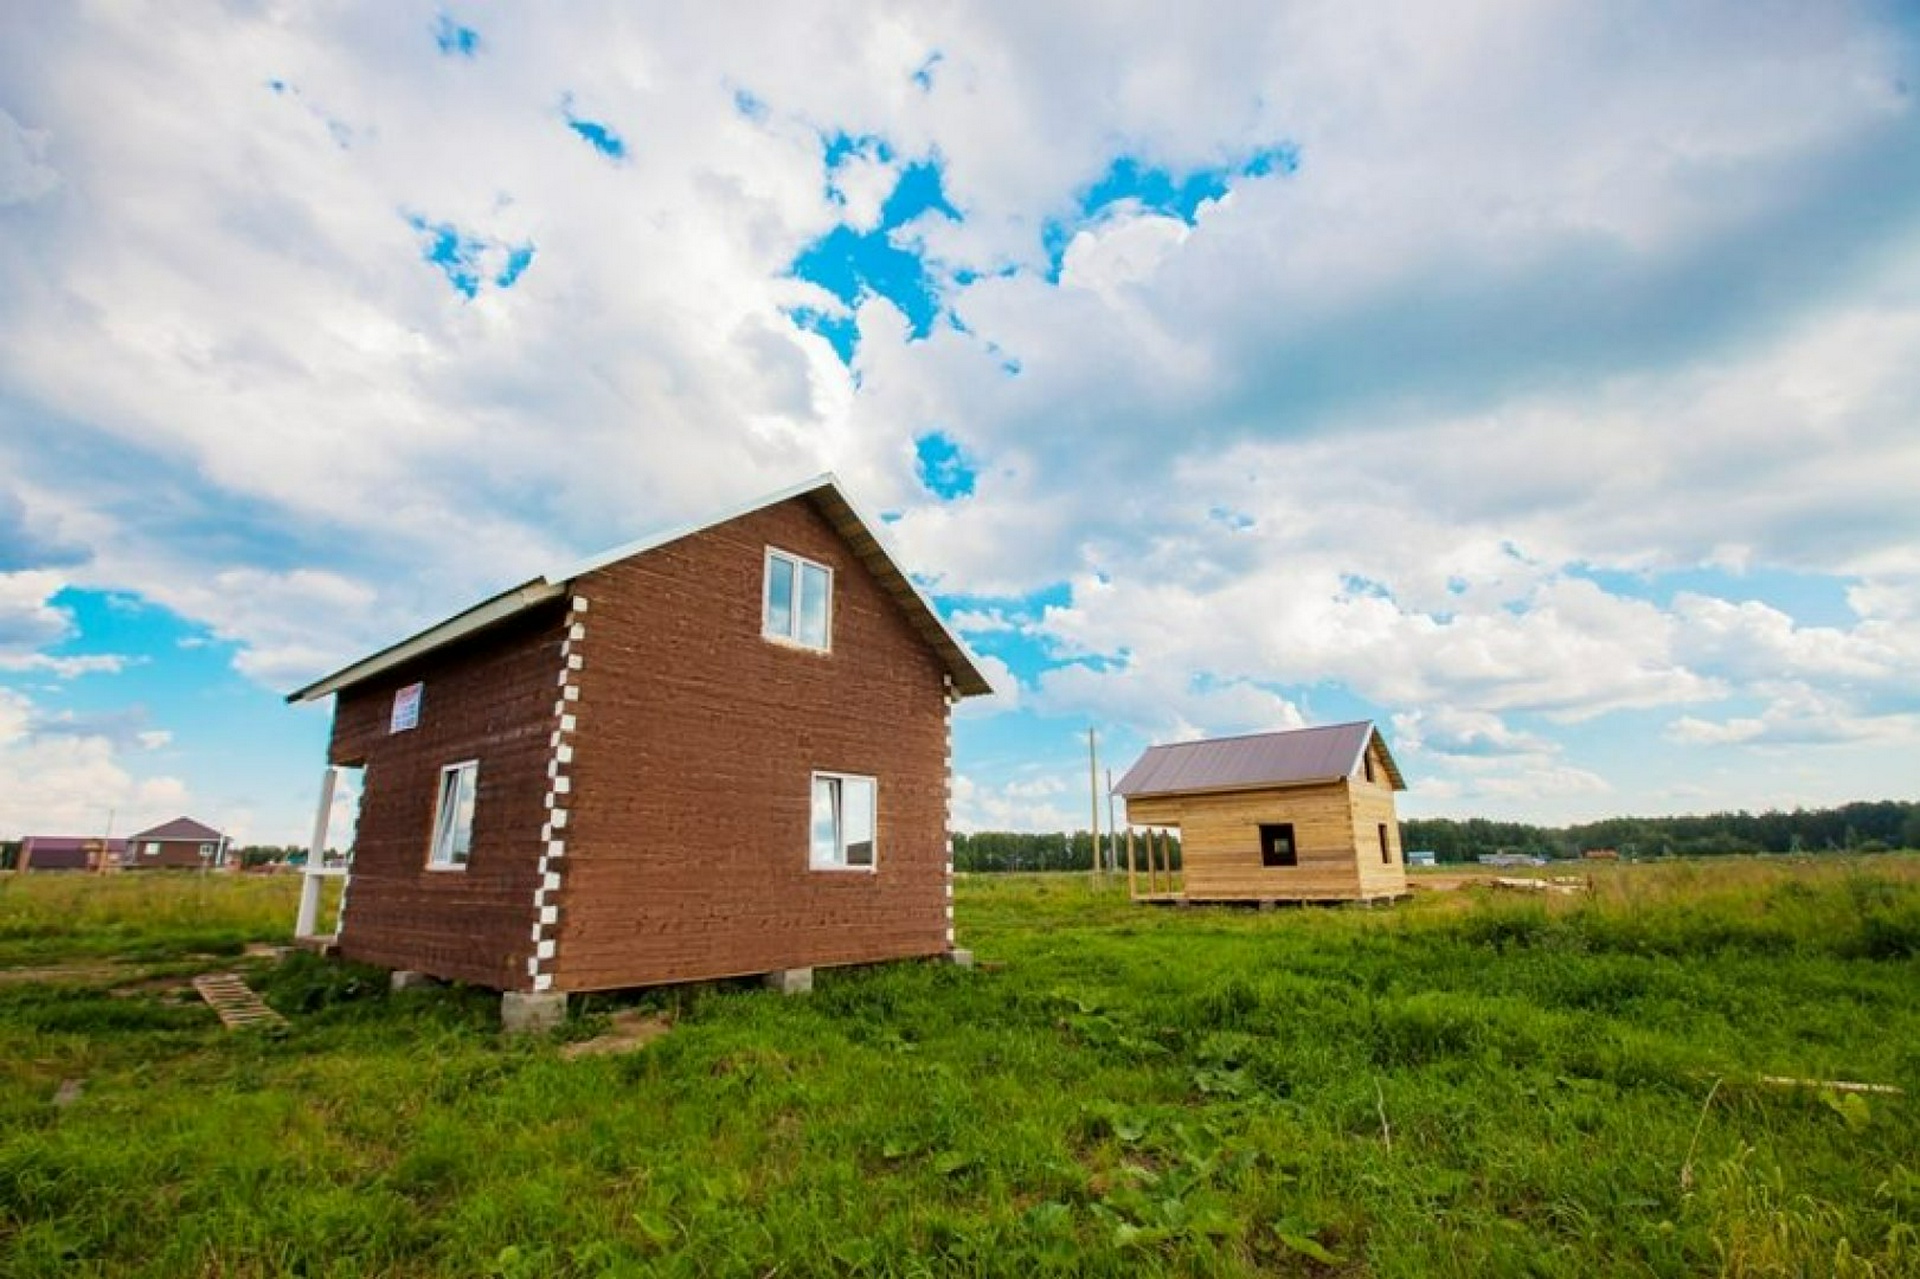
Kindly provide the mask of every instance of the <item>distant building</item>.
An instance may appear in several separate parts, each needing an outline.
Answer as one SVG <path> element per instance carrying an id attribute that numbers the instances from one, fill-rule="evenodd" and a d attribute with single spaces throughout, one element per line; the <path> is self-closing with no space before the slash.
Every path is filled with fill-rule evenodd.
<path id="1" fill-rule="evenodd" d="M 1584 860 L 1618 861 L 1620 856 L 1617 850 L 1610 848 L 1585 849 L 1581 854 Z"/>
<path id="2" fill-rule="evenodd" d="M 23 838 L 16 868 L 23 871 L 88 871 L 114 867 L 123 859 L 127 843 L 126 839 L 108 839 L 96 836 L 56 836 L 28 835 Z"/>
<path id="3" fill-rule="evenodd" d="M 1476 861 L 1481 864 L 1498 867 L 1540 866 L 1548 864 L 1546 858 L 1527 854 L 1502 853 L 1498 854 L 1484 854 L 1477 856 Z"/>
<path id="4" fill-rule="evenodd" d="M 1437 853 L 1433 850 L 1409 850 L 1406 855 L 1406 864 L 1410 867 L 1430 867 L 1437 865 Z"/>
<path id="5" fill-rule="evenodd" d="M 1408 893 L 1393 792 L 1406 788 L 1399 769 L 1374 725 L 1366 721 L 1300 730 L 1152 746 L 1114 788 L 1125 799 L 1128 823 L 1180 830 L 1183 884 L 1177 896 L 1190 901 L 1261 900 L 1286 901 L 1391 899 Z"/>
<path id="6" fill-rule="evenodd" d="M 223 833 L 185 816 L 134 834 L 125 841 L 126 850 L 120 864 L 126 869 L 224 869 L 227 838 Z"/>

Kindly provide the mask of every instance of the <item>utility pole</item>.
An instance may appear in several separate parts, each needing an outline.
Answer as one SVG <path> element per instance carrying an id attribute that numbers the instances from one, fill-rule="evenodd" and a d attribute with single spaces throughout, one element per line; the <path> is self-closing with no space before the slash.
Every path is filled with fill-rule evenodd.
<path id="1" fill-rule="evenodd" d="M 104 874 L 108 872 L 111 850 L 112 831 L 117 813 L 117 808 L 109 807 L 105 833 L 100 845 L 96 869 L 96 873 Z"/>
<path id="2" fill-rule="evenodd" d="M 1088 732 L 1089 772 L 1091 823 L 1090 871 L 1097 881 L 1101 870 L 1098 775 L 1096 729 L 1090 725 Z"/>

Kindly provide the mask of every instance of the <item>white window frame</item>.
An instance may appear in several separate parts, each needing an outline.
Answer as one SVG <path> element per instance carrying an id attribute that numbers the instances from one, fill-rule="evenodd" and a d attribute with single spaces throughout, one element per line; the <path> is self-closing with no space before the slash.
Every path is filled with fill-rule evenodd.
<path id="1" fill-rule="evenodd" d="M 832 652 L 835 583 L 833 567 L 769 545 L 766 549 L 763 567 L 763 603 L 762 636 L 770 641 L 816 652 Z M 802 584 L 803 573 L 809 568 L 821 571 L 826 579 L 823 642 L 816 644 L 800 636 Z M 775 560 L 787 563 L 791 569 L 792 594 L 788 609 L 788 628 L 784 631 L 775 629 L 771 594 Z"/>
<path id="2" fill-rule="evenodd" d="M 808 857 L 810 870 L 871 874 L 877 871 L 879 848 L 879 787 L 877 778 L 868 775 L 816 770 L 810 776 L 809 791 Z M 815 817 L 814 808 L 816 790 L 822 781 L 834 783 L 837 797 L 843 796 L 845 782 L 860 782 L 870 786 L 872 798 L 872 819 L 871 846 L 868 863 L 852 864 L 846 861 L 846 833 L 839 815 L 845 805 L 842 799 L 836 802 L 834 845 L 830 859 L 822 860 L 814 844 Z"/>
<path id="3" fill-rule="evenodd" d="M 159 854 L 161 850 L 159 842 L 155 841 L 148 841 L 143 843 L 142 854 L 148 856 L 154 856 Z"/>
<path id="4" fill-rule="evenodd" d="M 427 868 L 434 871 L 465 871 L 471 857 L 473 807 L 477 809 L 478 773 L 478 760 L 470 759 L 443 766 L 439 771 Z M 473 802 L 468 814 L 466 833 L 466 856 L 459 861 L 454 858 L 454 827 L 450 824 L 447 806 L 449 778 L 469 772 L 472 776 Z M 458 784 L 456 780 L 455 794 L 457 804 Z"/>

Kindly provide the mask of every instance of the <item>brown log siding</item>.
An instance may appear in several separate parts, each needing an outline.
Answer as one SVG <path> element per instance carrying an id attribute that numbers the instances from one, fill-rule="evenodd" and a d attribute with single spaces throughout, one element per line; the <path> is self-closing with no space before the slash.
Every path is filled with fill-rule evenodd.
<path id="1" fill-rule="evenodd" d="M 565 616 L 558 603 L 339 694 L 329 758 L 335 765 L 364 765 L 361 806 L 340 949 L 347 958 L 503 989 L 526 989 L 547 777 L 546 771 Z M 428 855 L 441 768 L 468 759 L 479 763 L 470 860 L 464 870 L 428 870 Z M 388 732 L 394 692 L 418 680 L 425 684 L 418 728 L 396 734 Z"/>
<path id="2" fill-rule="evenodd" d="M 946 949 L 946 707 L 942 666 L 908 620 L 810 503 L 797 498 L 596 571 L 574 587 L 588 601 L 574 753 L 554 987 L 561 990 L 592 990 L 935 954 Z M 809 870 L 810 786 L 815 769 L 878 779 L 878 858 L 875 872 Z M 831 651 L 818 654 L 761 637 L 764 556 L 771 545 L 833 569 Z"/>

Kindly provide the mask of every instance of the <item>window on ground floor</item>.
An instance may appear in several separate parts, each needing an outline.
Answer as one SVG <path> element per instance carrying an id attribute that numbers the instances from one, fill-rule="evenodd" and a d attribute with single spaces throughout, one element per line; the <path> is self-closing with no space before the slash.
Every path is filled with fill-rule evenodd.
<path id="1" fill-rule="evenodd" d="M 465 867 L 469 859 L 477 785 L 477 761 L 466 761 L 446 766 L 441 770 L 429 863 L 432 867 L 451 868 Z"/>
<path id="2" fill-rule="evenodd" d="M 1263 866 L 1272 867 L 1297 866 L 1298 860 L 1293 823 L 1262 823 L 1259 827 L 1262 862 Z"/>
<path id="3" fill-rule="evenodd" d="M 877 783 L 873 778 L 854 775 L 815 772 L 813 776 L 810 864 L 814 869 L 874 869 L 877 847 Z"/>
<path id="4" fill-rule="evenodd" d="M 1378 837 L 1382 864 L 1392 864 L 1393 860 L 1389 835 L 1389 829 L 1386 823 L 1378 824 Z"/>

